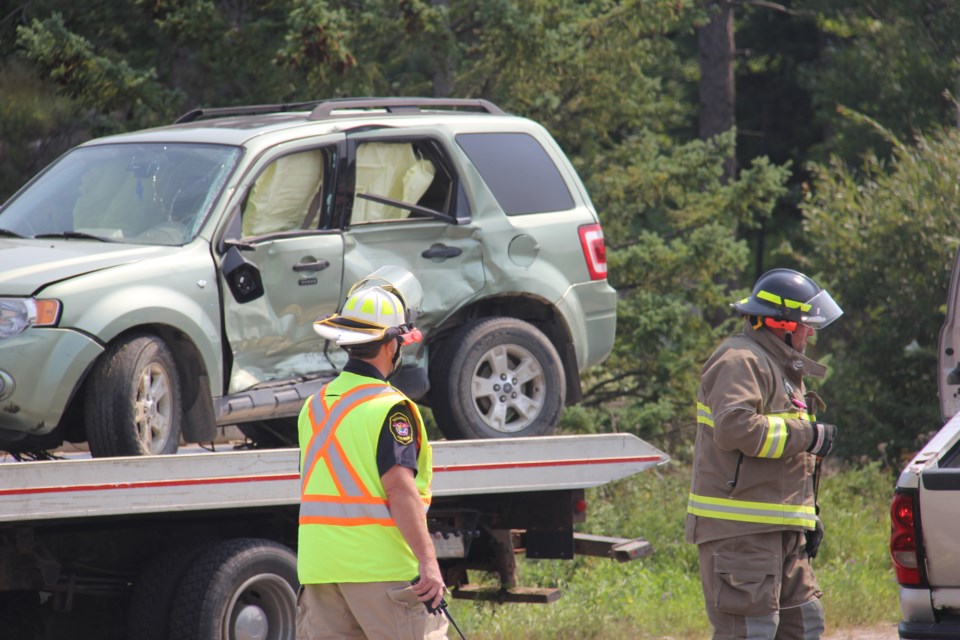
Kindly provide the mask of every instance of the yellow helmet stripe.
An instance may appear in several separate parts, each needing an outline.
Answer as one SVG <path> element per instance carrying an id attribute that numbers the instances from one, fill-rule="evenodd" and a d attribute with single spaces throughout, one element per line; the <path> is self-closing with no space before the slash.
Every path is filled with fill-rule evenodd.
<path id="1" fill-rule="evenodd" d="M 784 305 L 781 297 L 775 294 L 766 291 L 760 290 L 756 295 L 757 298 L 771 302 L 778 305 Z"/>
<path id="2" fill-rule="evenodd" d="M 778 295 L 762 290 L 755 294 L 757 298 L 771 302 L 777 305 L 783 306 L 794 309 L 799 309 L 805 312 L 811 310 L 812 306 L 806 303 L 784 298 Z"/>

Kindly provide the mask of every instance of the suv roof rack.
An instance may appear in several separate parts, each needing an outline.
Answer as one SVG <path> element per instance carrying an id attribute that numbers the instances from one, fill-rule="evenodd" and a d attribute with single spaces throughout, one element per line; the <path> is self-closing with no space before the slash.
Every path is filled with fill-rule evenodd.
<path id="1" fill-rule="evenodd" d="M 187 123 L 202 119 L 246 115 L 253 115 L 312 109 L 308 120 L 318 120 L 334 117 L 334 111 L 380 109 L 392 114 L 400 113 L 421 112 L 431 109 L 466 109 L 496 115 L 505 115 L 504 111 L 491 102 L 483 99 L 429 98 L 400 97 L 396 98 L 350 98 L 319 100 L 303 102 L 210 108 L 197 108 L 183 114 L 176 120 L 175 124 Z"/>
<path id="2" fill-rule="evenodd" d="M 212 108 L 196 108 L 181 115 L 174 123 L 178 124 L 191 122 L 201 119 L 245 115 L 253 115 L 291 111 L 300 111 L 314 108 L 317 104 L 322 104 L 323 100 L 305 102 L 224 107 Z"/>
<path id="3" fill-rule="evenodd" d="M 428 98 L 408 97 L 396 98 L 348 98 L 327 100 L 319 103 L 310 114 L 309 119 L 316 120 L 332 117 L 334 111 L 341 110 L 381 109 L 391 113 L 399 113 L 422 112 L 424 108 L 433 109 L 443 108 L 448 109 L 469 109 L 496 115 L 505 115 L 505 112 L 493 103 L 483 99 Z"/>

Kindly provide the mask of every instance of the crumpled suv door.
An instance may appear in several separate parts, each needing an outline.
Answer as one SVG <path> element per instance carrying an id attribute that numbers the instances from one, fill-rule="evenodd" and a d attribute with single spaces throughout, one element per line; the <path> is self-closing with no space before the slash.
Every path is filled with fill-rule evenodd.
<path id="1" fill-rule="evenodd" d="M 331 368 L 322 355 L 322 343 L 311 326 L 319 316 L 334 312 L 339 304 L 342 281 L 342 239 L 339 231 L 321 228 L 329 222 L 337 149 L 335 144 L 325 146 L 285 151 L 260 161 L 252 176 L 238 210 L 239 220 L 232 223 L 221 265 L 221 283 L 224 293 L 224 322 L 233 360 L 227 393 L 235 393 L 266 382 L 286 379 Z"/>

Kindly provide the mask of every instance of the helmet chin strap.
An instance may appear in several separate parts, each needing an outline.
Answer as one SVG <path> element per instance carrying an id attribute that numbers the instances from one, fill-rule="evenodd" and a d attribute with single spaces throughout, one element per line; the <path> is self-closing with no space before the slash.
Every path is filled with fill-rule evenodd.
<path id="1" fill-rule="evenodd" d="M 401 358 L 401 352 L 403 340 L 402 336 L 397 336 L 396 341 L 397 347 L 392 359 L 392 369 L 390 373 L 387 377 L 388 379 L 394 375 L 398 371 Z"/>

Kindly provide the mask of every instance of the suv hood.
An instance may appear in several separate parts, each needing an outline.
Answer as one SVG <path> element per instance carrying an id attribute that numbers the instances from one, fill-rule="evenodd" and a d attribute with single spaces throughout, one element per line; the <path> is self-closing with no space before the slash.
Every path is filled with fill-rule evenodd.
<path id="1" fill-rule="evenodd" d="M 0 239 L 0 295 L 33 295 L 46 285 L 102 269 L 135 262 L 167 252 L 178 247 L 165 247 L 104 243 L 82 240 L 38 239 Z"/>

